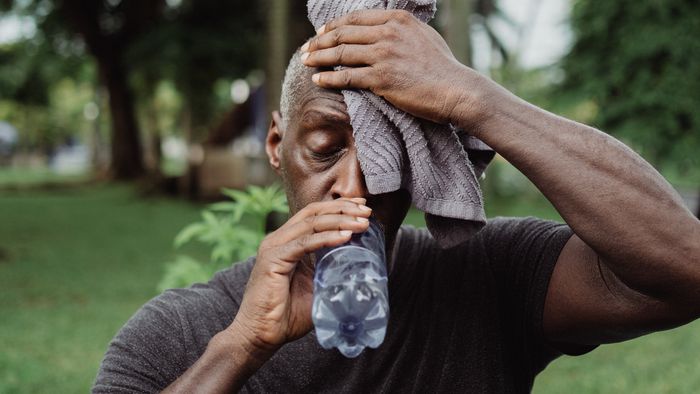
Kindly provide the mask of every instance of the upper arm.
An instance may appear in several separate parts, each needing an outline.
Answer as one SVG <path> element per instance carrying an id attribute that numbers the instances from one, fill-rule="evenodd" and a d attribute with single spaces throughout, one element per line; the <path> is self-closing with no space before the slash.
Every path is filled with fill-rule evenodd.
<path id="1" fill-rule="evenodd" d="M 175 306 L 165 301 L 173 296 L 167 294 L 159 296 L 142 307 L 120 330 L 109 345 L 92 389 L 93 393 L 144 393 L 159 392 L 177 377 L 176 371 L 186 367 L 185 362 L 182 333 Z"/>
<path id="2" fill-rule="evenodd" d="M 504 338 L 512 352 L 520 352 L 532 362 L 538 372 L 558 354 L 550 346 L 544 334 L 543 324 L 544 306 L 550 279 L 555 265 L 562 249 L 573 233 L 567 225 L 531 217 L 529 218 L 498 218 L 490 220 L 488 225 L 479 234 L 488 257 L 488 265 L 491 271 L 496 291 L 494 301 L 498 306 Z"/>
<path id="3" fill-rule="evenodd" d="M 678 326 L 687 322 L 687 314 L 673 306 L 638 292 L 625 285 L 595 252 L 574 234 L 564 246 L 554 268 L 547 292 L 544 310 L 543 327 L 546 338 L 561 350 L 566 351 L 581 345 L 588 346 L 622 341 L 640 336 L 651 332 Z"/>

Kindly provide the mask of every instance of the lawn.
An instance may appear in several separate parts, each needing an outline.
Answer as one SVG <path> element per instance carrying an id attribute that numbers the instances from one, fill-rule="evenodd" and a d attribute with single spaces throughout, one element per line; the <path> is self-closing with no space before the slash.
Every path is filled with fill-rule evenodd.
<path id="1" fill-rule="evenodd" d="M 172 257 L 172 240 L 178 229 L 197 218 L 198 208 L 181 202 L 158 199 L 141 198 L 127 187 L 93 187 L 88 189 L 75 188 L 45 192 L 19 192 L 0 195 L 0 335 L 0 393 L 42 393 L 46 392 L 69 393 L 86 392 L 91 385 L 107 343 L 117 330 L 139 306 L 155 294 L 155 286 L 162 272 L 164 262 Z"/>
<path id="2" fill-rule="evenodd" d="M 36 393 L 40 392 L 79 393 L 89 389 L 108 341 L 135 310 L 155 294 L 155 286 L 162 273 L 163 263 L 173 257 L 172 239 L 180 228 L 197 219 L 200 207 L 177 200 L 139 196 L 133 189 L 123 186 L 90 186 L 41 191 L 19 190 L 0 194 L 0 367 L 0 393 Z M 678 330 L 657 334 L 621 345 L 606 346 L 583 357 L 561 359 L 552 364 L 537 380 L 535 393 L 577 392 L 582 393 L 619 392 L 655 393 L 666 392 L 693 392 L 700 384 L 700 359 L 696 356 L 700 348 L 700 325 L 696 324 Z M 486 207 L 490 216 L 531 214 L 553 218 L 558 217 L 541 198 L 525 197 L 521 199 L 490 200 Z M 407 221 L 420 225 L 422 221 L 421 213 L 412 211 Z"/>

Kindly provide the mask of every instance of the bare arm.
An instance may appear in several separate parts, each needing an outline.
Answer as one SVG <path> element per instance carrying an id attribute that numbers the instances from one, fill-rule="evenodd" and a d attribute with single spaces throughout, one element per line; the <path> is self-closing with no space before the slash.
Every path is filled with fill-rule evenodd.
<path id="1" fill-rule="evenodd" d="M 246 335 L 235 323 L 225 331 L 218 334 L 210 341 L 204 354 L 179 378 L 163 391 L 163 393 L 225 393 L 236 392 L 241 389 L 250 376 L 260 368 L 274 352 L 270 351 L 265 351 L 254 346 L 246 339 Z"/>
<path id="2" fill-rule="evenodd" d="M 619 141 L 590 127 L 559 117 L 528 104 L 497 86 L 492 86 L 493 92 L 482 100 L 490 115 L 478 124 L 477 135 L 525 174 L 553 204 L 575 233 L 564 249 L 557 263 L 549 289 L 545 312 L 545 330 L 553 341 L 594 344 L 624 340 L 652 331 L 683 324 L 700 316 L 700 222 L 689 212 L 676 192 L 648 163 Z"/>
<path id="3" fill-rule="evenodd" d="M 440 36 L 432 29 L 405 12 L 372 10 L 356 12 L 329 23 L 303 49 L 310 53 L 303 58 L 308 66 L 348 65 L 354 68 L 317 74 L 313 80 L 323 87 L 370 89 L 396 106 L 419 117 L 458 125 L 486 142 L 527 176 L 553 204 L 576 234 L 567 244 L 559 257 L 549 288 L 544 317 L 545 332 L 551 341 L 573 344 L 594 344 L 624 340 L 655 330 L 681 325 L 700 316 L 700 224 L 684 206 L 676 192 L 650 165 L 619 141 L 595 129 L 554 115 L 525 102 L 490 80 L 457 62 Z"/>

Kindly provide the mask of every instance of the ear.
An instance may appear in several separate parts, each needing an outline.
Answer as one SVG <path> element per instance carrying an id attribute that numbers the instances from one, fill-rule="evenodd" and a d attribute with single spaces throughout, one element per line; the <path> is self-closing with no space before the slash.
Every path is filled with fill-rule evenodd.
<path id="1" fill-rule="evenodd" d="M 271 167 L 279 174 L 280 168 L 280 154 L 282 138 L 285 131 L 283 122 L 280 113 L 277 111 L 272 111 L 272 118 L 266 139 L 265 149 L 268 156 Z"/>

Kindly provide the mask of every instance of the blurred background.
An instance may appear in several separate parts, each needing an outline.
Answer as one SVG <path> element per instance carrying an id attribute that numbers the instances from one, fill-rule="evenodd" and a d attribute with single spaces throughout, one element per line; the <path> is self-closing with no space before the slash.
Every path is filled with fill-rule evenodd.
<path id="1" fill-rule="evenodd" d="M 227 1 L 197 0 L 0 0 L 0 393 L 84 392 L 89 389 L 109 340 L 138 307 L 169 285 L 206 279 L 212 270 L 250 252 L 252 240 L 260 239 L 269 212 L 284 210 L 277 189 L 265 187 L 275 182 L 262 149 L 271 110 L 278 107 L 281 79 L 291 53 L 313 34 L 302 0 Z M 693 213 L 700 214 L 700 7 L 698 0 L 441 0 L 433 26 L 441 32 L 458 58 L 528 100 L 551 111 L 596 126 L 624 141 L 648 160 L 680 191 Z M 692 325 L 617 345 L 603 346 L 586 356 L 556 360 L 536 381 L 535 393 L 582 392 L 691 393 L 700 388 L 700 324 Z M 560 220 L 559 216 L 525 177 L 498 156 L 483 183 L 488 216 L 535 216 Z M 424 226 L 421 212 L 411 211 L 406 222 Z"/>

